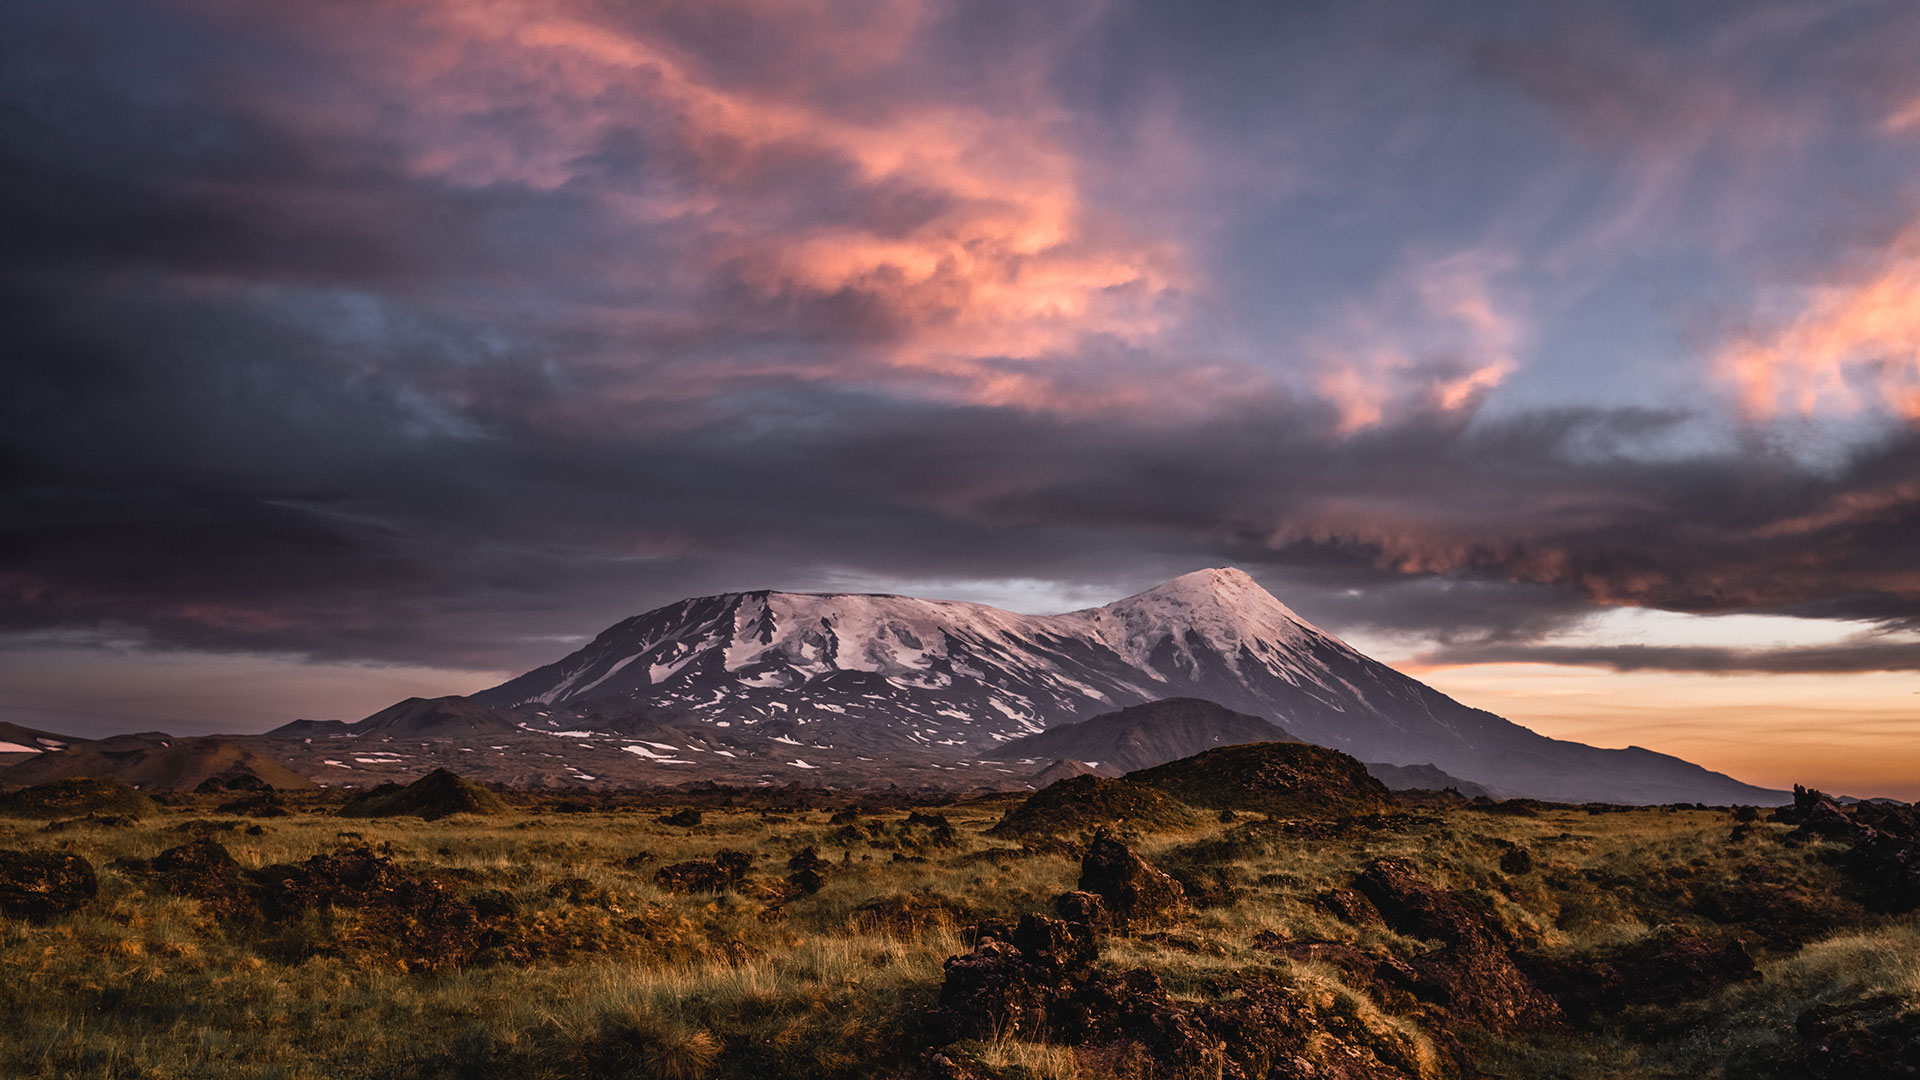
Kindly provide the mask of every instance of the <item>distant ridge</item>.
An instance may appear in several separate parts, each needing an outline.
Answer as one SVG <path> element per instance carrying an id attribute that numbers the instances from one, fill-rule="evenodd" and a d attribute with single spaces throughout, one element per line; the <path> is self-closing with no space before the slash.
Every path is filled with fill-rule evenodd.
<path id="1" fill-rule="evenodd" d="M 1450 789 L 1467 798 L 1486 797 L 1497 797 L 1495 791 L 1482 785 L 1453 776 L 1431 765 L 1400 766 L 1381 763 L 1367 763 L 1365 767 L 1372 776 L 1393 791 L 1442 791 Z"/>
<path id="2" fill-rule="evenodd" d="M 303 790 L 316 787 L 315 781 L 256 751 L 245 739 L 224 737 L 173 738 L 164 736 L 120 736 L 112 739 L 72 744 L 68 749 L 46 753 L 6 769 L 0 776 L 8 785 L 35 785 L 57 780 L 87 777 L 112 780 L 146 790 L 196 791 L 204 787 L 223 790 L 229 788 Z"/>

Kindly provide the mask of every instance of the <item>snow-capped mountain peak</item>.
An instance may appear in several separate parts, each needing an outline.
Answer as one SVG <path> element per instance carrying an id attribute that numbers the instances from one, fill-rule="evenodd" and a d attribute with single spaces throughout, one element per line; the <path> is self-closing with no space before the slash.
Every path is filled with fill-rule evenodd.
<path id="1" fill-rule="evenodd" d="M 1454 700 L 1366 656 L 1309 623 L 1240 570 L 1217 568 L 1190 573 L 1110 604 L 1057 615 L 1026 615 L 978 604 L 889 595 L 750 592 L 688 599 L 624 620 L 565 658 L 474 696 L 486 707 L 509 708 L 533 703 L 571 713 L 583 731 L 617 728 L 628 719 L 706 727 L 744 751 L 757 739 L 875 756 L 898 748 L 974 760 L 990 748 L 1061 723 L 1167 698 L 1199 698 L 1270 721 L 1301 738 L 1376 763 L 1435 766 L 1457 777 L 1556 797 L 1607 798 L 1611 792 L 1695 792 L 1698 768 L 1642 751 L 1607 751 L 1551 740 Z M 1620 780 L 1564 779 L 1566 770 L 1624 771 Z M 1646 770 L 1671 774 L 1664 787 L 1644 783 Z"/>
<path id="2" fill-rule="evenodd" d="M 1263 653 L 1278 645 L 1296 645 L 1316 638 L 1337 643 L 1337 639 L 1310 624 L 1239 569 L 1215 568 L 1186 574 L 1143 592 L 1103 606 L 1072 614 L 1090 623 L 1110 647 L 1134 663 L 1143 664 L 1171 638 L 1177 650 L 1190 651 L 1191 636 L 1196 636 L 1221 655 L 1235 657 L 1243 645 Z"/>

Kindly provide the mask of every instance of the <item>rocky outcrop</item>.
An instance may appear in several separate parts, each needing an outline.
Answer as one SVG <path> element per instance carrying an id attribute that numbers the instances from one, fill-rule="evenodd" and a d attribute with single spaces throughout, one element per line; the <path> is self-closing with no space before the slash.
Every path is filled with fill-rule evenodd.
<path id="1" fill-rule="evenodd" d="M 50 849 L 0 850 L 0 912 L 17 917 L 40 918 L 77 910 L 97 897 L 98 883 L 93 866 L 84 857 L 68 852 Z"/>
<path id="2" fill-rule="evenodd" d="M 1849 810 L 1821 792 L 1796 785 L 1793 805 L 1773 812 L 1772 819 L 1797 826 L 1786 838 L 1793 842 L 1831 841 L 1850 844 L 1841 865 L 1860 885 L 1863 900 L 1873 909 L 1900 914 L 1920 908 L 1920 811 L 1910 805 L 1873 802 L 1860 803 Z"/>
<path id="3" fill-rule="evenodd" d="M 1909 1080 L 1920 1075 L 1920 1013 L 1909 1011 L 1906 1003 L 1896 997 L 1884 996 L 1856 1002 L 1821 1005 L 1800 1014 L 1795 1024 L 1800 1043 L 1799 1066 L 1814 1080 Z"/>
<path id="4" fill-rule="evenodd" d="M 1737 938 L 1716 942 L 1691 931 L 1670 929 L 1625 945 L 1585 955 L 1555 959 L 1523 958 L 1522 963 L 1539 984 L 1553 995 L 1572 1019 L 1584 1021 L 1615 1014 L 1634 1006 L 1668 1008 L 1686 1001 L 1699 999 L 1730 985 L 1757 979 L 1759 974 L 1744 942 Z"/>
<path id="5" fill-rule="evenodd" d="M 655 882 L 662 888 L 679 893 L 720 893 L 739 885 L 753 864 L 753 857 L 747 853 L 731 849 L 722 849 L 709 858 L 685 861 L 660 868 L 654 875 Z"/>
<path id="6" fill-rule="evenodd" d="M 1186 911 L 1185 890 L 1178 881 L 1150 865 L 1109 833 L 1102 831 L 1090 843 L 1083 858 L 1077 890 L 1098 895 L 1116 928 L 1125 931 L 1177 918 Z"/>
<path id="7" fill-rule="evenodd" d="M 334 910 L 354 915 L 353 927 L 337 939 L 320 943 L 296 938 L 290 943 L 302 950 L 319 946 L 327 950 L 379 952 L 391 955 L 410 970 L 432 973 L 456 967 L 470 959 L 482 943 L 484 925 L 474 905 L 437 878 L 410 873 L 389 858 L 365 847 L 353 846 L 328 855 L 316 855 L 297 866 L 272 866 L 252 875 L 260 882 L 263 913 L 276 922 L 289 922 L 312 910 Z"/>
<path id="8" fill-rule="evenodd" d="M 957 1080 L 988 1075 L 962 1040 L 1027 1039 L 1079 1047 L 1083 1061 L 1097 1062 L 1096 1075 L 1218 1077 L 1228 1080 L 1305 1080 L 1310 1077 L 1351 1080 L 1405 1080 L 1411 1073 L 1348 1035 L 1330 1030 L 1305 997 L 1275 980 L 1252 976 L 1239 991 L 1217 1001 L 1198 1005 L 1173 998 L 1154 974 L 1143 969 L 1112 971 L 1096 967 L 1097 937 L 1087 924 L 1027 914 L 1011 932 L 982 933 L 972 952 L 948 959 L 939 1001 L 929 1024 L 942 1043 L 923 1057 L 921 1076 Z"/>
<path id="9" fill-rule="evenodd" d="M 259 914 L 257 891 L 244 875 L 238 863 L 223 845 L 209 838 L 201 838 L 162 852 L 152 860 L 149 869 L 161 878 L 169 892 L 199 900 L 203 910 L 224 921 Z"/>
<path id="10" fill-rule="evenodd" d="M 86 814 L 136 818 L 149 816 L 158 812 L 158 806 L 150 797 L 127 785 L 113 780 L 84 777 L 55 780 L 0 794 L 0 816 L 46 819 L 67 818 Z M 8 775 L 17 779 L 20 773 L 11 770 Z"/>
<path id="11" fill-rule="evenodd" d="M 1560 1022 L 1562 1010 L 1515 962 L 1505 933 L 1490 916 L 1465 904 L 1458 895 L 1425 882 L 1410 864 L 1396 859 L 1379 859 L 1370 864 L 1356 880 L 1355 887 L 1371 901 L 1391 928 L 1400 933 L 1441 942 L 1438 948 L 1408 960 L 1414 995 L 1441 1007 L 1449 1013 L 1496 1032 L 1513 1032 Z"/>

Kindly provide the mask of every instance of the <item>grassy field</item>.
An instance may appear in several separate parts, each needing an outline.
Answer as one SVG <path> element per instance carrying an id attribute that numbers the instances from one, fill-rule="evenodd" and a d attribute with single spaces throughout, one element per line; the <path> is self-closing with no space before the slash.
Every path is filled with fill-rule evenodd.
<path id="1" fill-rule="evenodd" d="M 256 822 L 177 805 L 129 826 L 46 830 L 43 821 L 0 818 L 0 848 L 62 847 L 98 869 L 99 897 L 80 911 L 34 920 L 0 917 L 0 1076 L 121 1078 L 740 1077 L 870 1077 L 919 1070 L 929 1044 L 925 1016 L 940 994 L 944 960 L 965 951 L 973 923 L 1044 911 L 1080 877 L 1074 837 L 1022 842 L 988 835 L 1011 800 L 834 816 L 827 810 L 702 809 L 698 826 L 663 824 L 663 807 L 565 813 L 523 804 L 504 816 L 346 820 L 317 805 Z M 1205 887 L 1204 902 L 1169 926 L 1101 940 L 1100 965 L 1152 970 L 1176 999 L 1205 999 L 1250 970 L 1281 981 L 1404 1074 L 1569 1077 L 1796 1076 L 1794 1019 L 1816 1005 L 1889 995 L 1899 1009 L 1920 1002 L 1920 932 L 1912 917 L 1872 916 L 1858 905 L 1825 844 L 1781 844 L 1787 826 L 1758 823 L 1756 835 L 1735 843 L 1725 810 L 1504 813 L 1455 807 L 1307 828 L 1254 815 L 1132 835 L 1137 853 Z M 1676 926 L 1745 940 L 1763 976 L 1675 1008 L 1625 1010 L 1588 1022 L 1502 1037 L 1470 1029 L 1437 1031 L 1431 1013 L 1380 1002 L 1335 966 L 1277 955 L 1274 941 L 1343 941 L 1396 958 L 1419 954 L 1429 943 L 1337 918 L 1319 898 L 1381 856 L 1397 857 L 1491 913 L 1522 948 L 1547 958 L 1619 947 Z M 150 863 L 160 853 L 204 836 L 222 845 L 245 872 L 292 865 L 363 845 L 410 880 L 428 880 L 480 922 L 449 947 L 439 908 L 416 913 L 317 907 L 276 919 L 233 909 Z M 1099 1076 L 1107 1066 L 1087 1049 L 1000 1038 L 965 1046 L 973 1068 L 1010 1077 Z M 743 874 L 721 893 L 676 893 L 655 880 L 661 869 L 728 849 L 752 856 Z M 819 890 L 805 895 L 789 884 L 790 861 L 811 847 L 821 861 Z M 1501 869 L 1515 847 L 1529 853 L 1530 869 Z M 1724 924 L 1742 898 L 1763 915 Z"/>

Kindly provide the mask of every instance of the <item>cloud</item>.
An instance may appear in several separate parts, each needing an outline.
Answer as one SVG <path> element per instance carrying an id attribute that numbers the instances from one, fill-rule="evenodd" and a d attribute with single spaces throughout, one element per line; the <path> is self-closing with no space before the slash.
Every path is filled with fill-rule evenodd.
<path id="1" fill-rule="evenodd" d="M 1494 279 L 1509 268 L 1509 259 L 1487 253 L 1468 251 L 1421 263 L 1389 283 L 1383 303 L 1350 309 L 1336 336 L 1317 344 L 1322 369 L 1315 386 L 1340 414 L 1339 431 L 1348 435 L 1388 420 L 1437 409 L 1449 413 L 1469 412 L 1518 367 L 1524 329 L 1495 293 Z"/>
<path id="2" fill-rule="evenodd" d="M 1785 315 L 1738 337 L 1721 352 L 1720 366 L 1738 386 L 1744 406 L 1755 416 L 1810 415 L 1825 411 L 1847 414 L 1866 410 L 1883 411 L 1908 420 L 1920 419 L 1920 226 L 1893 239 L 1884 249 L 1868 254 L 1857 269 L 1830 282 L 1794 291 Z"/>
<path id="3" fill-rule="evenodd" d="M 1659 671 L 1723 674 L 1836 674 L 1920 670 L 1920 643 L 1879 641 L 1869 637 L 1834 646 L 1773 649 L 1733 649 L 1708 646 L 1489 644 L 1451 647 L 1419 656 L 1413 663 L 1418 666 L 1508 663 L 1523 663 L 1604 667 L 1618 672 Z"/>
<path id="4" fill-rule="evenodd" d="M 1533 234 L 1510 223 L 1486 179 L 1512 167 L 1516 189 L 1551 186 L 1568 159 L 1502 114 L 1454 132 L 1425 110 L 1372 120 L 1459 87 L 1375 41 L 1367 74 L 1339 74 L 1346 56 L 1299 58 L 1324 97 L 1272 98 L 1270 81 L 1296 76 L 1267 50 L 1312 42 L 1111 5 L 1079 12 L 918 4 L 597 4 L 122 5 L 111 14 L 40 5 L 0 64 L 0 234 L 0 447 L 10 468 L 0 495 L 0 628 L 151 645 L 509 669 L 549 658 L 565 639 L 689 593 L 862 581 L 1050 581 L 1053 594 L 1115 592 L 1205 564 L 1241 562 L 1317 621 L 1478 647 L 1521 647 L 1607 604 L 1913 622 L 1920 610 L 1910 539 L 1920 522 L 1920 452 L 1910 431 L 1867 432 L 1835 460 L 1809 464 L 1752 429 L 1723 436 L 1710 394 L 1570 407 L 1539 397 L 1494 408 L 1516 383 L 1578 382 L 1560 353 L 1627 320 L 1610 308 L 1567 332 L 1549 255 L 1613 215 L 1569 200 L 1526 212 L 1574 224 Z M 1716 145 L 1740 94 L 1699 88 L 1704 105 L 1663 110 L 1661 87 L 1695 82 L 1670 62 L 1612 62 L 1557 80 L 1552 55 L 1484 60 L 1566 114 L 1595 147 Z M 1815 333 L 1851 306 L 1797 308 L 1754 344 L 1835 339 L 1852 381 L 1880 379 L 1903 329 Z M 1220 163 L 1246 129 L 1287 134 Z M 1302 239 L 1266 221 L 1289 214 L 1325 228 Z M 1275 326 L 1239 320 L 1270 302 Z"/>

